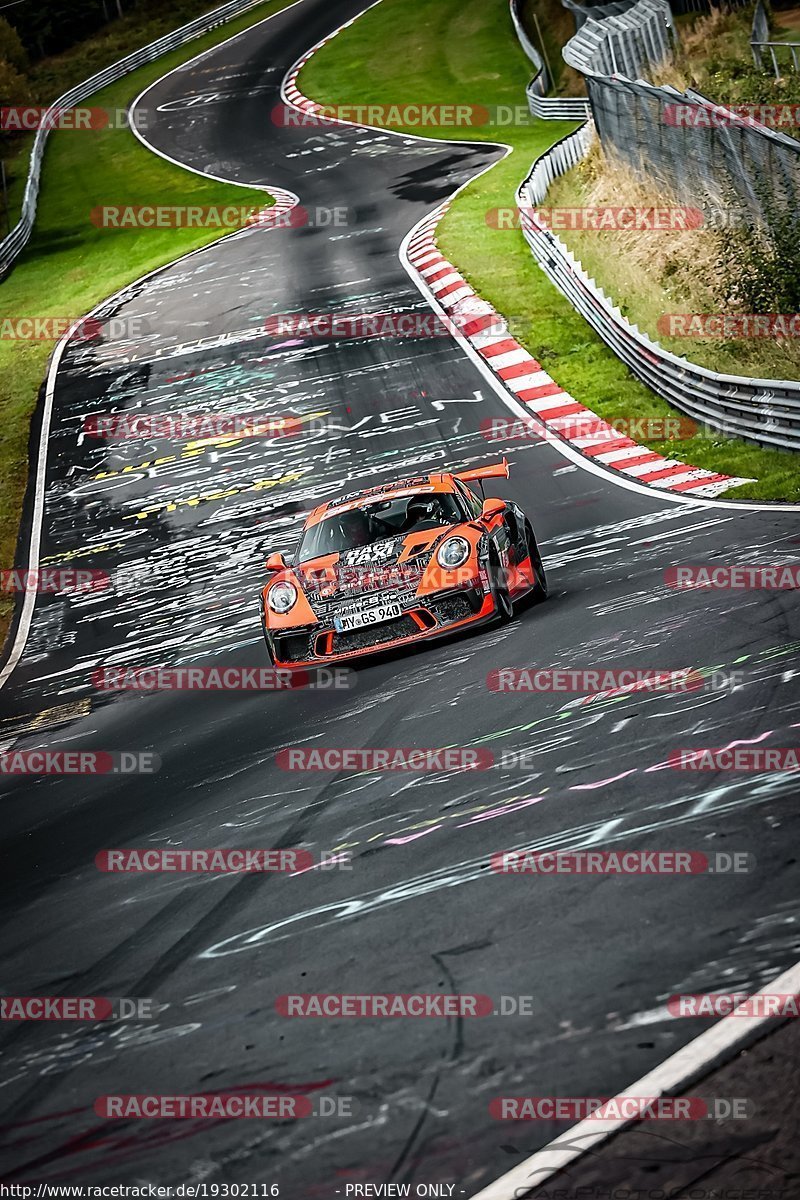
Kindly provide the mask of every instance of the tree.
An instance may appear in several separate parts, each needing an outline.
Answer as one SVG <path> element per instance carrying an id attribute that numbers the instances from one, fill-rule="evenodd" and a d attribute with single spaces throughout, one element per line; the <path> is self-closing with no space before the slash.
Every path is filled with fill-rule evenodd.
<path id="1" fill-rule="evenodd" d="M 19 73 L 23 74 L 27 71 L 29 64 L 28 55 L 17 32 L 4 17 L 0 17 L 0 60 L 11 66 Z"/>
<path id="2" fill-rule="evenodd" d="M 0 60 L 0 108 L 7 108 L 24 107 L 30 105 L 32 99 L 29 82 L 15 67 L 6 61 Z M 16 133 L 0 131 L 0 157 L 5 158 L 11 147 Z"/>
<path id="3" fill-rule="evenodd" d="M 0 107 L 4 108 L 30 104 L 32 97 L 29 81 L 9 62 L 0 59 Z"/>
<path id="4" fill-rule="evenodd" d="M 33 3 L 26 3 L 10 9 L 8 13 L 9 22 L 18 33 L 24 46 L 37 58 L 52 54 L 57 54 L 102 28 L 108 19 L 108 11 L 99 0 L 71 0 L 70 5 L 64 5 L 62 0 L 37 0 Z"/>

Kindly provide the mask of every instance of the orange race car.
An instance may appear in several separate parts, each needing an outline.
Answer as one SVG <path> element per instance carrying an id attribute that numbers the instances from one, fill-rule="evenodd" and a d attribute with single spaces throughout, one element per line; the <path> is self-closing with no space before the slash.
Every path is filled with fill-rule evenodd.
<path id="1" fill-rule="evenodd" d="M 499 463 L 457 473 L 430 474 L 370 488 L 315 508 L 307 517 L 296 553 L 291 558 L 275 552 L 265 562 L 272 577 L 262 591 L 262 624 L 271 661 L 278 667 L 308 667 L 346 660 L 442 636 L 495 620 L 511 620 L 514 601 L 527 596 L 539 601 L 547 596 L 546 576 L 531 522 L 514 502 L 477 496 L 467 483 L 492 478 L 509 478 L 506 459 Z"/>

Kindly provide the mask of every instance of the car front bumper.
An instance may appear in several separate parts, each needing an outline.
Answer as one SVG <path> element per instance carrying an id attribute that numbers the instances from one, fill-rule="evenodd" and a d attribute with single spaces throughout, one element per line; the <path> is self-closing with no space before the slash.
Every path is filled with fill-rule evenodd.
<path id="1" fill-rule="evenodd" d="M 451 634 L 461 629 L 486 622 L 497 616 L 492 594 L 485 594 L 480 586 L 435 593 L 420 598 L 397 618 L 344 633 L 337 632 L 329 622 L 318 622 L 313 625 L 278 631 L 266 629 L 265 635 L 275 666 L 291 668 L 311 667 L 343 662 Z"/>

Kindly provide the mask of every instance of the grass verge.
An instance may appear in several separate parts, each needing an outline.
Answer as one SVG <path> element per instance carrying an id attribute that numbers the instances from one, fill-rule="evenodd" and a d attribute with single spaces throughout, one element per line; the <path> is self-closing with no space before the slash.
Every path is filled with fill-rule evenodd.
<path id="1" fill-rule="evenodd" d="M 504 142 L 512 147 L 512 153 L 460 193 L 439 227 L 438 242 L 444 254 L 456 264 L 475 290 L 509 320 L 516 336 L 566 390 L 605 419 L 674 416 L 676 410 L 633 377 L 546 278 L 533 259 L 520 231 L 493 228 L 487 221 L 489 211 L 513 206 L 516 189 L 534 159 L 576 125 L 571 123 L 537 121 L 531 124 L 404 130 L 432 137 Z M 302 70 L 299 81 L 300 91 L 324 104 L 440 104 L 520 105 L 531 69 L 517 42 L 505 0 L 417 0 L 413 7 L 404 0 L 383 0 L 320 50 Z M 700 434 L 675 441 L 646 441 L 657 452 L 707 469 L 756 480 L 730 492 L 732 498 L 767 500 L 800 500 L 800 476 L 792 453 L 762 449 L 738 439 Z"/>
<path id="2" fill-rule="evenodd" d="M 0 284 L 0 303 L 5 320 L 29 316 L 77 318 L 132 280 L 220 237 L 220 231 L 212 229 L 99 229 L 91 223 L 89 213 L 97 204 L 271 204 L 271 198 L 262 190 L 216 183 L 170 164 L 145 148 L 127 129 L 52 132 L 48 139 L 34 235 L 10 276 Z M 31 418 L 54 342 L 0 339 L 0 565 L 13 565 L 23 497 L 28 477 L 28 441 Z M 94 95 L 86 104 L 123 109 L 149 84 L 174 67 L 284 7 L 291 0 L 271 0 L 247 14 L 140 69 Z M 0 592 L 0 639 L 5 635 L 13 609 L 13 598 Z"/>

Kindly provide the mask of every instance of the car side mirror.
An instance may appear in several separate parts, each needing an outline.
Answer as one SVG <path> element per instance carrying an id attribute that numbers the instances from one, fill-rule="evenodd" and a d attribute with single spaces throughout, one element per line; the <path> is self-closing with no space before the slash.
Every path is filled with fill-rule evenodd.
<path id="1" fill-rule="evenodd" d="M 269 554 L 265 562 L 265 569 L 270 572 L 277 572 L 285 569 L 288 565 L 283 554 L 279 552 Z"/>
<path id="2" fill-rule="evenodd" d="M 506 505 L 503 500 L 496 498 L 488 498 L 483 501 L 481 512 L 482 519 L 490 519 L 505 511 Z"/>

